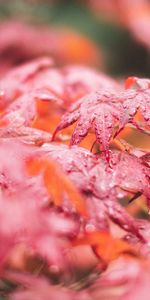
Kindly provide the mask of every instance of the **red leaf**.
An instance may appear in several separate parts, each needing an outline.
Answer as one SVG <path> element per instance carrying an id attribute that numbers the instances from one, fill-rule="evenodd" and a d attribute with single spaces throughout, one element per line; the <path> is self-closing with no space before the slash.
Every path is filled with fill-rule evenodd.
<path id="1" fill-rule="evenodd" d="M 62 129 L 67 127 L 72 124 L 77 120 L 78 122 L 72 136 L 71 140 L 71 144 L 74 145 L 80 143 L 82 140 L 88 133 L 91 128 L 95 130 L 97 142 L 102 145 L 102 148 L 106 153 L 109 158 L 109 142 L 113 134 L 113 129 L 116 124 L 119 117 L 119 102 L 115 101 L 114 93 L 108 91 L 106 92 L 99 91 L 91 94 L 79 100 L 74 106 L 74 110 L 64 115 L 60 123 L 56 129 L 54 133 L 53 140 L 56 134 L 56 133 Z"/>
<path id="2" fill-rule="evenodd" d="M 127 123 L 132 123 L 136 124 L 136 122 L 134 119 L 134 117 L 139 110 L 144 119 L 146 124 L 150 127 L 150 100 L 149 102 L 150 94 L 150 85 L 149 87 L 150 81 L 147 79 L 135 79 L 135 77 L 132 81 L 132 78 L 130 83 L 129 78 L 127 82 L 126 81 L 127 87 L 134 83 L 137 83 L 139 87 L 135 90 L 130 89 L 123 93 L 122 96 L 120 94 L 120 99 L 121 97 L 123 102 L 122 107 L 120 113 L 120 117 L 119 122 L 120 120 L 119 128 L 118 132 L 119 132 L 124 128 Z"/>
<path id="3" fill-rule="evenodd" d="M 125 152 L 120 153 L 118 152 L 112 152 L 110 158 L 111 167 L 108 167 L 103 155 L 97 156 L 82 148 L 74 146 L 70 148 L 64 145 L 50 144 L 45 144 L 42 148 L 45 153 L 45 158 L 50 157 L 52 158 L 62 165 L 63 170 L 67 173 L 69 177 L 80 190 L 87 198 L 87 202 L 89 217 L 89 225 L 96 226 L 96 228 L 107 228 L 107 215 L 116 223 L 124 229 L 136 235 L 143 240 L 143 238 L 133 219 L 121 205 L 116 201 L 125 196 L 133 196 L 138 192 L 143 193 L 146 197 L 149 206 L 150 193 L 149 184 L 150 186 L 149 167 L 143 164 L 142 160 Z M 137 170 L 136 177 L 135 175 L 134 166 Z"/>
<path id="4" fill-rule="evenodd" d="M 135 82 L 136 82 L 141 86 L 136 90 L 130 89 L 126 91 L 121 92 L 103 91 L 98 91 L 90 94 L 78 100 L 62 118 L 53 135 L 53 141 L 56 134 L 61 130 L 69 126 L 75 122 L 78 121 L 74 131 L 72 135 L 71 142 L 72 145 L 80 143 L 92 128 L 95 130 L 96 138 L 97 142 L 102 145 L 102 150 L 104 150 L 106 154 L 107 160 L 109 160 L 109 143 L 114 133 L 114 128 L 119 124 L 119 128 L 115 134 L 115 137 L 128 123 L 132 123 L 136 125 L 138 129 L 140 129 L 136 122 L 134 119 L 134 117 L 139 109 L 147 125 L 150 126 L 150 114 L 149 116 L 150 107 L 149 96 L 150 98 L 149 80 L 143 79 L 137 79 L 136 78 L 128 79 L 127 86 L 129 86 Z"/>
<path id="5" fill-rule="evenodd" d="M 0 103 L 0 107 L 1 109 L 5 108 L 8 104 L 14 101 L 19 96 L 26 91 L 29 91 L 29 87 L 27 90 L 27 85 L 41 69 L 46 69 L 52 65 L 52 62 L 50 58 L 40 58 L 20 66 L 13 69 L 1 80 L 0 87 L 1 94 Z"/>
<path id="6" fill-rule="evenodd" d="M 91 68 L 85 67 L 78 65 L 74 65 L 72 66 L 68 66 L 63 68 L 62 71 L 64 77 L 65 83 L 65 95 L 70 99 L 75 100 L 80 98 L 90 93 L 99 89 L 106 89 L 110 88 L 113 90 L 118 90 L 120 89 L 120 85 L 113 79 L 107 75 L 101 72 L 99 72 Z"/>

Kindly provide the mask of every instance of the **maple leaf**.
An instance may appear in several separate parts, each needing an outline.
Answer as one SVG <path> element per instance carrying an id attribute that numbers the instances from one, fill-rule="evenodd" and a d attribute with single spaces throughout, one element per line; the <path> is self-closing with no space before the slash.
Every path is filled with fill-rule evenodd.
<path id="1" fill-rule="evenodd" d="M 51 115 L 51 111 L 59 114 L 59 110 L 61 105 L 59 101 L 59 100 L 54 97 L 52 99 L 52 94 L 47 91 L 48 92 L 46 92 L 42 90 L 41 91 L 24 93 L 24 94 L 17 98 L 17 100 L 10 104 L 6 110 L 4 112 L 1 117 L 1 123 L 4 120 L 8 121 L 10 128 L 16 121 L 16 125 L 17 125 L 19 120 L 20 125 L 31 126 L 35 118 L 39 116 L 40 117 L 47 109 L 47 115 L 49 116 Z M 39 108 L 39 103 L 41 104 Z"/>
<path id="2" fill-rule="evenodd" d="M 135 219 L 127 212 L 125 208 L 120 205 L 116 200 L 116 198 L 112 198 L 102 199 L 94 196 L 90 196 L 92 197 L 87 198 L 87 207 L 89 214 L 89 218 L 85 224 L 85 232 L 89 232 L 95 230 L 97 230 L 109 232 L 110 229 L 109 226 L 108 218 L 121 228 L 126 231 L 133 234 L 137 239 L 141 241 L 141 243 L 145 242 L 145 238 L 143 234 L 137 226 Z M 112 197 L 112 192 L 111 195 Z"/>
<path id="3" fill-rule="evenodd" d="M 58 123 L 60 113 L 61 115 L 62 105 L 62 100 L 50 91 L 41 89 L 42 90 L 37 90 L 30 92 L 24 92 L 23 95 L 19 96 L 14 102 L 10 103 L 3 113 L 1 113 L 0 122 L 0 137 L 7 137 L 11 135 L 14 136 L 24 136 L 28 134 L 30 137 L 33 136 L 33 142 L 37 140 L 38 143 L 38 135 L 39 137 L 39 142 L 43 140 L 48 141 L 51 139 L 51 136 L 45 133 L 45 131 L 52 132 L 55 125 L 54 121 Z M 40 131 L 39 129 L 43 129 L 44 132 Z M 53 125 L 51 120 L 53 116 Z M 33 129 L 34 126 L 35 132 Z"/>
<path id="4" fill-rule="evenodd" d="M 97 142 L 102 145 L 102 149 L 106 152 L 107 159 L 109 159 L 109 142 L 113 134 L 113 130 L 119 118 L 119 112 L 120 107 L 119 102 L 115 101 L 114 93 L 109 91 L 103 92 L 105 91 L 98 91 L 88 95 L 77 101 L 73 107 L 73 111 L 67 113 L 63 116 L 61 121 L 55 131 L 53 135 L 53 141 L 58 131 L 62 130 L 62 129 L 67 127 L 77 121 L 78 122 L 74 131 L 71 138 L 71 145 L 79 144 L 82 140 L 88 133 L 91 128 L 95 130 L 96 138 Z"/>
<path id="5" fill-rule="evenodd" d="M 126 152 L 115 153 L 114 151 L 112 158 L 112 162 L 115 166 L 112 166 L 113 171 L 112 178 L 116 180 L 116 185 L 118 181 L 118 183 L 123 189 L 132 193 L 138 191 L 144 194 L 148 202 L 149 207 L 150 191 L 149 193 L 150 177 L 150 170 L 148 165 L 144 163 L 143 162 L 142 158 L 143 157 L 139 158 L 134 155 L 133 155 Z M 136 175 L 135 177 L 134 167 L 136 170 Z"/>
<path id="6" fill-rule="evenodd" d="M 1 224 L 0 229 L 1 246 L 0 251 L 0 269 L 1 275 L 21 285 L 15 292 L 9 295 L 11 300 L 24 299 L 35 299 L 64 298 L 70 300 L 112 299 L 121 300 L 134 298 L 147 300 L 149 293 L 148 276 L 150 268 L 149 264 L 150 250 L 149 244 L 150 226 L 148 221 L 135 219 L 125 207 L 121 206 L 122 200 L 124 205 L 142 195 L 150 209 L 150 153 L 141 149 L 132 148 L 123 142 L 120 151 L 109 149 L 110 141 L 130 122 L 132 127 L 148 132 L 150 116 L 149 114 L 150 80 L 145 78 L 129 77 L 125 83 L 125 90 L 120 91 L 120 84 L 104 74 L 88 68 L 75 65 L 55 68 L 50 58 L 40 58 L 11 70 L 0 82 L 0 215 Z M 78 282 L 72 285 L 72 269 L 74 265 L 72 257 L 74 243 L 85 244 L 93 257 L 98 260 L 91 250 L 100 258 L 99 263 L 103 260 L 107 266 L 108 274 L 100 265 L 101 277 L 92 285 L 90 277 L 82 283 L 85 287 L 83 291 L 79 291 Z M 10 263 L 13 252 L 18 251 L 23 244 L 28 260 L 31 256 L 31 261 L 37 258 L 47 265 L 39 272 L 44 276 L 34 277 L 28 274 L 5 272 L 8 268 L 12 269 L 18 267 Z M 64 111 L 66 111 L 53 135 L 53 140 L 58 131 L 77 122 L 71 140 L 71 147 L 59 143 L 50 143 L 51 133 L 51 128 L 57 125 Z M 95 154 L 77 146 L 90 131 L 94 131 L 102 152 Z M 57 277 L 61 286 L 53 285 L 48 280 L 53 270 L 57 272 L 52 280 Z M 141 126 L 137 121 L 136 115 L 139 111 L 145 121 Z M 120 255 L 125 262 L 118 271 L 118 259 Z M 72 45 L 70 37 L 66 35 L 67 44 Z M 114 236 L 121 235 L 122 239 L 113 237 L 111 232 L 115 232 Z M 28 266 L 24 263 L 21 267 L 27 270 Z M 70 289 L 61 287 L 69 283 Z M 92 276 L 99 276 L 94 269 Z M 43 41 L 48 36 L 45 31 Z M 93 292 L 94 287 L 100 291 Z M 84 271 L 83 265 L 79 268 Z M 63 42 L 60 38 L 59 45 Z M 36 55 L 39 50 L 35 49 Z M 114 286 L 117 290 L 115 295 Z M 85 256 L 83 251 L 81 257 Z"/>
<path id="7" fill-rule="evenodd" d="M 39 99 L 45 101 L 53 102 L 57 102 L 61 107 L 67 105 L 72 101 L 79 98 L 82 95 L 84 95 L 99 87 L 107 86 L 111 86 L 116 89 L 120 86 L 114 81 L 108 77 L 104 74 L 100 74 L 93 70 L 94 71 L 85 68 L 81 68 L 81 72 L 79 66 L 75 66 L 57 69 L 53 67 L 50 59 L 46 58 L 40 58 L 42 59 L 37 59 L 22 65 L 9 71 L 1 81 L 0 86 L 1 93 L 0 96 L 1 106 L 1 110 L 5 109 L 10 103 L 9 111 L 20 108 L 19 106 L 24 105 L 27 100 L 21 101 L 19 105 L 20 96 L 28 95 L 29 97 L 33 97 L 37 100 Z M 93 78 L 92 83 L 89 79 L 90 74 Z M 15 100 L 18 103 L 11 103 Z"/>
<path id="8" fill-rule="evenodd" d="M 4 76 L 0 83 L 0 107 L 2 111 L 5 107 L 16 99 L 26 91 L 29 91 L 29 87 L 28 87 L 30 80 L 31 82 L 36 74 L 43 69 L 47 69 L 47 68 L 52 66 L 52 60 L 49 58 L 39 58 L 20 66 L 13 69 L 9 71 L 7 75 Z"/>
<path id="9" fill-rule="evenodd" d="M 88 151 L 83 148 L 75 146 L 71 147 L 71 148 L 66 145 L 54 143 L 46 143 L 48 144 L 43 144 L 43 146 L 39 149 L 39 153 L 42 157 L 49 158 L 59 163 L 63 169 L 69 177 L 81 191 L 88 191 L 89 189 L 89 184 L 90 178 L 89 171 L 97 164 L 97 160 L 96 157 L 94 157 L 92 153 Z"/>
<path id="10" fill-rule="evenodd" d="M 78 186 L 80 190 L 92 192 L 95 196 L 105 200 L 110 194 L 113 199 L 121 192 L 117 190 L 119 188 L 126 193 L 135 193 L 138 191 L 143 193 L 148 200 L 150 196 L 149 189 L 150 180 L 149 171 L 149 166 L 143 162 L 142 157 L 138 158 L 136 156 L 123 151 L 122 152 L 116 151 L 110 151 L 110 167 L 108 167 L 104 159 L 104 155 L 94 155 L 90 152 L 80 147 L 75 146 L 69 147 L 65 145 L 61 145 L 56 143 L 49 144 L 44 144 L 39 151 L 45 152 L 46 157 L 51 157 L 56 160 L 60 163 L 63 169 L 73 181 Z M 134 166 L 137 171 L 135 176 Z"/>
<path id="11" fill-rule="evenodd" d="M 140 111 L 147 125 L 150 126 L 150 117 L 149 113 L 150 109 L 150 105 L 149 96 L 150 98 L 149 79 L 139 79 L 135 77 L 129 78 L 126 82 L 126 87 L 130 87 L 133 83 L 137 83 L 139 86 L 138 90 L 130 89 L 122 92 L 118 91 L 107 91 L 101 90 L 92 93 L 82 98 L 77 101 L 71 106 L 69 110 L 62 118 L 53 135 L 52 141 L 54 139 L 56 134 L 61 130 L 69 126 L 75 122 L 78 121 L 75 128 L 71 138 L 71 145 L 80 143 L 92 128 L 95 130 L 96 138 L 97 142 L 102 145 L 102 150 L 106 151 L 106 156 L 109 161 L 109 142 L 113 136 L 114 132 L 114 128 L 119 125 L 118 129 L 115 133 L 114 137 L 129 123 L 133 123 L 138 129 L 145 130 L 138 124 L 134 119 L 135 114 L 136 116 L 137 111 Z"/>
<path id="12" fill-rule="evenodd" d="M 147 126 L 150 127 L 150 80 L 148 79 L 142 79 L 135 77 L 129 77 L 126 81 L 125 83 L 127 90 L 121 94 L 119 96 L 120 100 L 122 97 L 122 105 L 120 113 L 119 124 L 119 128 L 117 132 L 117 134 L 124 128 L 127 123 L 132 123 L 139 129 L 141 128 L 140 127 L 134 119 L 134 117 L 138 111 L 139 111 L 144 119 Z M 136 82 L 137 86 L 138 86 L 136 90 L 130 88 L 131 86 L 135 84 Z"/>
<path id="13" fill-rule="evenodd" d="M 30 79 L 34 78 L 35 75 L 40 71 L 46 68 L 46 69 L 52 66 L 53 64 L 53 62 L 51 58 L 47 57 L 43 57 L 41 58 L 37 58 L 12 69 L 10 71 L 6 76 L 12 76 L 14 80 L 15 79 L 19 81 L 21 83 L 27 82 Z"/>
<path id="14" fill-rule="evenodd" d="M 108 216 L 117 224 L 125 230 L 130 231 L 141 239 L 144 240 L 136 225 L 132 216 L 130 216 L 127 212 L 117 201 L 121 198 L 132 196 L 137 194 L 137 192 L 143 193 L 146 197 L 148 205 L 149 206 L 150 195 L 149 190 L 150 181 L 149 176 L 149 166 L 143 164 L 143 160 L 125 152 L 111 152 L 110 161 L 111 166 L 109 168 L 103 155 L 94 155 L 90 152 L 82 148 L 75 146 L 70 148 L 65 145 L 61 145 L 52 143 L 54 144 L 45 144 L 39 151 L 45 152 L 45 156 L 42 152 L 43 157 L 50 157 L 60 163 L 63 169 L 78 189 L 85 194 L 89 217 L 87 223 L 87 228 L 94 225 L 98 229 L 108 229 L 107 216 Z M 137 172 L 135 177 L 134 167 L 136 167 Z"/>
<path id="15" fill-rule="evenodd" d="M 61 71 L 64 77 L 65 85 L 65 93 L 66 97 L 74 101 L 90 93 L 99 89 L 106 89 L 110 88 L 113 90 L 118 90 L 120 89 L 120 85 L 113 79 L 104 73 L 100 72 L 97 71 L 91 68 L 85 67 L 78 65 L 73 65 L 71 66 L 63 67 Z"/>

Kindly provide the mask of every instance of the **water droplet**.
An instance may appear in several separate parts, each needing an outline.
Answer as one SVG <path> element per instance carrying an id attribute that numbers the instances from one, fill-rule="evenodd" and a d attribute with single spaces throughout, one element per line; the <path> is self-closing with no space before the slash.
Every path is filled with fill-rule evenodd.
<path id="1" fill-rule="evenodd" d="M 124 197 L 124 193 L 123 192 L 119 192 L 118 194 L 118 198 L 121 199 Z"/>
<path id="2" fill-rule="evenodd" d="M 50 268 L 50 273 L 51 271 L 54 275 L 55 274 L 59 273 L 59 267 L 56 265 L 51 265 Z"/>
<path id="3" fill-rule="evenodd" d="M 110 122 L 111 123 L 107 123 L 107 128 L 111 128 L 112 127 L 112 123 Z"/>
<path id="4" fill-rule="evenodd" d="M 124 224 L 123 228 L 126 230 L 130 229 L 128 228 L 130 227 L 126 224 Z"/>
<path id="5" fill-rule="evenodd" d="M 127 107 L 127 106 L 124 102 L 123 107 L 125 110 Z"/>
<path id="6" fill-rule="evenodd" d="M 145 121 L 149 121 L 150 118 L 148 116 L 144 116 Z"/>
<path id="7" fill-rule="evenodd" d="M 95 231 L 95 226 L 93 224 L 89 223 L 90 224 L 87 224 L 85 228 L 86 232 L 91 232 Z"/>

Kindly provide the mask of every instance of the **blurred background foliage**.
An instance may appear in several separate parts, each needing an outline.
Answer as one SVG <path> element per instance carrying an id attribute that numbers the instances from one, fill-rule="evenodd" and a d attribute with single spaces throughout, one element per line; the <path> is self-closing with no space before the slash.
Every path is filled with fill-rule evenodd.
<path id="1" fill-rule="evenodd" d="M 49 0 L 45 1 L 35 0 L 12 0 L 10 1 L 0 0 L 0 16 L 1 20 L 6 20 L 15 19 L 34 23 L 47 24 L 53 27 L 55 26 L 63 28 L 64 27 L 70 30 L 73 29 L 76 33 L 77 31 L 96 43 L 101 53 L 102 53 L 104 70 L 110 74 L 117 76 L 127 76 L 135 74 L 141 76 L 149 76 L 150 66 L 150 54 L 149 50 L 135 39 L 130 32 L 123 26 L 110 20 L 108 22 L 102 13 L 97 17 L 85 2 L 87 1 L 71 0 Z"/>

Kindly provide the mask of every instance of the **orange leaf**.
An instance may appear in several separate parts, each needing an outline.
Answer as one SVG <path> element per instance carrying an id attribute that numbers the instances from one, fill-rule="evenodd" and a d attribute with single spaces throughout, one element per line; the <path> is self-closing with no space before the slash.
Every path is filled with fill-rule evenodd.
<path id="1" fill-rule="evenodd" d="M 39 174 L 43 168 L 43 163 L 40 159 L 36 158 L 30 158 L 32 159 L 28 159 L 26 162 L 27 171 L 30 176 L 35 176 Z"/>
<path id="2" fill-rule="evenodd" d="M 115 238 L 108 233 L 106 232 L 93 232 L 92 233 L 88 233 L 85 237 L 74 242 L 74 246 L 83 245 L 88 244 L 92 246 L 93 250 L 97 256 L 103 260 L 107 263 L 108 263 L 113 260 L 120 256 L 122 254 L 126 253 L 135 254 L 135 252 L 133 248 L 126 242 L 118 238 Z"/>
<path id="3" fill-rule="evenodd" d="M 70 200 L 78 212 L 82 215 L 86 216 L 86 208 L 84 199 L 76 188 L 66 175 L 64 174 L 56 163 L 52 161 L 43 159 L 36 158 L 32 158 L 28 160 L 26 165 L 27 167 L 28 174 L 31 176 L 35 176 L 39 174 L 39 173 L 43 171 L 43 177 L 44 183 L 48 192 L 52 198 L 54 202 L 55 205 L 61 205 L 63 196 L 66 192 Z"/>
<path id="4" fill-rule="evenodd" d="M 60 117 L 55 114 L 55 115 L 48 116 L 44 117 L 35 117 L 35 118 L 32 123 L 32 127 L 38 129 L 46 131 L 52 133 L 58 124 L 60 120 Z"/>
<path id="5" fill-rule="evenodd" d="M 60 120 L 60 113 L 58 108 L 58 104 L 54 102 L 47 100 L 42 101 L 44 100 L 37 99 L 36 104 L 36 108 L 37 114 L 34 119 L 32 123 L 32 127 L 35 128 L 49 132 L 53 132 Z"/>
<path id="6" fill-rule="evenodd" d="M 136 81 L 136 77 L 132 76 L 130 77 L 128 77 L 125 81 L 125 88 L 128 89 L 132 87 L 134 83 L 135 85 Z"/>

